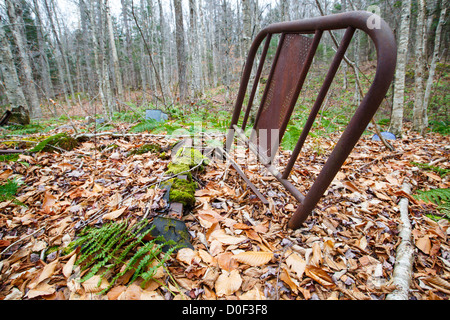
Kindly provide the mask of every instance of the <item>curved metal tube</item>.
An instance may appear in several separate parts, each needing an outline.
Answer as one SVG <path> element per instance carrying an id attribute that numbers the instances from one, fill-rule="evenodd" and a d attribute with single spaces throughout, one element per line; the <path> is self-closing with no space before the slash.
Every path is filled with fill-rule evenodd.
<path id="1" fill-rule="evenodd" d="M 377 53 L 377 62 L 376 73 L 371 86 L 367 92 L 331 154 L 313 185 L 287 225 L 294 229 L 300 227 L 314 208 L 343 164 L 377 110 L 390 86 L 395 72 L 397 50 L 394 35 L 385 21 L 372 13 L 364 11 L 355 11 L 332 15 L 295 21 L 285 22 L 272 24 L 265 28 L 257 35 L 250 48 L 236 101 L 229 132 L 227 136 L 226 149 L 230 150 L 234 136 L 233 126 L 238 122 L 256 53 L 262 42 L 268 35 L 283 33 L 313 33 L 319 30 L 324 31 L 328 30 L 343 29 L 350 27 L 364 31 L 373 40 Z M 379 27 L 371 29 L 368 25 L 369 19 L 379 19 Z"/>

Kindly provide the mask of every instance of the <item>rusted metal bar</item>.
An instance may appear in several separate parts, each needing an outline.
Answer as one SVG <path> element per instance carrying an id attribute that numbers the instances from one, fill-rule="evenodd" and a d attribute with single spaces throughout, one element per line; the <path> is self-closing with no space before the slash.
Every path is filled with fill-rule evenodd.
<path id="1" fill-rule="evenodd" d="M 321 88 L 300 136 L 290 158 L 286 167 L 283 173 L 283 178 L 287 179 L 298 156 L 298 155 L 302 148 L 308 134 L 311 128 L 329 89 L 336 73 L 343 58 L 355 31 L 354 27 L 348 27 L 346 31 L 339 47 L 337 51 Z"/>
<path id="2" fill-rule="evenodd" d="M 356 111 L 313 185 L 305 197 L 299 195 L 299 191 L 286 179 L 297 157 L 300 150 L 296 150 L 296 155 L 290 161 L 290 167 L 282 176 L 269 161 L 264 164 L 273 175 L 289 190 L 300 203 L 288 225 L 291 228 L 298 228 L 312 211 L 357 142 L 378 108 L 388 89 L 393 78 L 396 62 L 396 43 L 392 32 L 384 20 L 370 12 L 356 11 L 302 20 L 278 23 L 270 25 L 261 31 L 255 38 L 251 46 L 242 77 L 226 141 L 226 151 L 230 150 L 234 140 L 234 136 L 237 131 L 235 126 L 238 122 L 256 53 L 260 45 L 268 34 L 282 34 L 278 50 L 280 51 L 285 36 L 291 33 L 302 34 L 328 30 L 347 29 L 346 35 L 353 29 L 363 30 L 372 39 L 377 52 L 377 64 L 376 73 L 371 86 Z M 325 96 L 319 95 L 318 100 L 309 117 L 315 118 L 314 112 L 319 110 Z M 269 81 L 258 112 L 256 124 L 258 124 L 260 115 L 267 96 Z M 368 21 L 373 18 L 380 20 L 375 29 Z M 325 84 L 320 91 L 326 91 L 329 85 Z M 306 135 L 310 128 L 305 127 L 304 131 Z M 278 109 L 274 114 L 282 115 Z M 272 109 L 281 107 L 273 104 Z M 284 122 L 287 118 L 280 117 Z M 280 53 L 277 52 L 277 60 Z M 276 68 L 272 66 L 272 72 Z M 262 128 L 271 128 L 262 126 Z"/>
<path id="3" fill-rule="evenodd" d="M 255 77 L 252 89 L 244 118 L 242 126 L 243 131 L 244 130 L 247 124 L 248 119 L 253 102 L 256 92 L 264 64 L 272 36 L 271 34 L 268 34 L 266 38 L 264 49 L 263 49 L 259 63 L 258 69 L 256 74 Z"/>
<path id="4" fill-rule="evenodd" d="M 258 147 L 247 138 L 242 130 L 235 125 L 234 126 L 235 132 L 249 147 L 250 151 L 252 151 L 255 155 L 259 157 L 260 161 L 266 168 L 277 180 L 281 182 L 284 187 L 292 194 L 297 201 L 301 202 L 304 200 L 305 196 L 299 191 L 297 189 L 289 180 L 283 179 L 281 173 L 271 164 L 271 160 L 266 155 L 259 152 Z"/>
<path id="5" fill-rule="evenodd" d="M 255 194 L 262 202 L 263 204 L 267 204 L 269 203 L 267 200 L 261 193 L 258 189 L 247 177 L 243 171 L 240 167 L 231 157 L 224 149 L 220 147 L 216 147 L 216 149 L 221 156 L 226 158 L 235 169 L 238 173 L 252 190 Z"/>

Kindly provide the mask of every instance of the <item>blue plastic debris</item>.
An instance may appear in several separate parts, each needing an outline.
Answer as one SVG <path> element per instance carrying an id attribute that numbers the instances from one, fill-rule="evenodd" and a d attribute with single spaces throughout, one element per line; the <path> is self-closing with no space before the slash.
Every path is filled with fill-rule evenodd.
<path id="1" fill-rule="evenodd" d="M 381 132 L 382 137 L 386 140 L 396 140 L 396 139 L 395 135 L 389 132 Z M 376 134 L 372 137 L 372 141 L 380 141 L 380 139 L 378 135 Z"/>
<path id="2" fill-rule="evenodd" d="M 145 119 L 148 120 L 156 120 L 157 122 L 164 121 L 168 120 L 168 115 L 160 110 L 154 109 L 148 109 L 146 110 Z"/>

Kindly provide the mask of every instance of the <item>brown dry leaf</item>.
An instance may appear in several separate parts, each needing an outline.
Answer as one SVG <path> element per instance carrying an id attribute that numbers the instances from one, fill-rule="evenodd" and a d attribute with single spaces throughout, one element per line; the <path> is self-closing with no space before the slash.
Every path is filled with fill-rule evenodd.
<path id="1" fill-rule="evenodd" d="M 124 213 L 127 208 L 128 207 L 123 207 L 123 208 L 116 210 L 113 211 L 108 213 L 103 216 L 103 220 L 112 220 L 116 219 Z"/>
<path id="2" fill-rule="evenodd" d="M 76 254 L 74 254 L 65 265 L 63 268 L 63 274 L 67 279 L 72 273 L 73 268 L 76 258 Z"/>
<path id="3" fill-rule="evenodd" d="M 1 173 L 0 174 L 0 180 L 4 180 L 8 178 L 13 172 L 13 170 L 11 169 L 7 169 L 5 170 Z"/>
<path id="4" fill-rule="evenodd" d="M 42 271 L 39 277 L 38 282 L 39 283 L 45 280 L 50 277 L 54 274 L 56 269 L 59 262 L 59 259 L 56 259 L 56 260 L 46 265 Z"/>
<path id="5" fill-rule="evenodd" d="M 242 252 L 233 256 L 234 259 L 242 263 L 247 264 L 251 266 L 259 266 L 263 265 L 267 263 L 271 260 L 273 256 L 273 252 L 254 252 L 251 251 L 247 252 Z"/>
<path id="6" fill-rule="evenodd" d="M 221 275 L 216 279 L 215 285 L 216 295 L 219 296 L 230 295 L 236 292 L 240 287 L 242 283 L 242 279 L 237 269 L 235 269 L 230 272 L 223 270 Z"/>
<path id="7" fill-rule="evenodd" d="M 163 296 L 161 296 L 158 292 L 154 291 L 149 291 L 146 290 L 142 291 L 140 296 L 140 300 L 165 300 Z"/>
<path id="8" fill-rule="evenodd" d="M 239 264 L 238 263 L 234 258 L 233 254 L 230 252 L 227 252 L 217 255 L 217 261 L 220 268 L 226 270 L 226 271 L 230 271 L 235 269 L 238 268 Z"/>
<path id="9" fill-rule="evenodd" d="M 109 301 L 110 300 L 117 300 L 119 297 L 127 288 L 127 287 L 122 285 L 120 286 L 114 287 L 108 291 L 107 296 Z"/>
<path id="10" fill-rule="evenodd" d="M 316 242 L 312 245 L 312 256 L 309 262 L 309 264 L 314 266 L 319 267 L 321 266 L 323 262 L 321 249 L 319 244 L 320 243 Z"/>
<path id="11" fill-rule="evenodd" d="M 316 281 L 326 288 L 335 288 L 335 285 L 331 277 L 322 269 L 311 265 L 307 265 L 305 269 L 305 274 L 309 277 Z"/>
<path id="12" fill-rule="evenodd" d="M 109 284 L 107 280 L 104 278 L 101 279 L 100 285 L 98 285 L 101 276 L 99 275 L 94 275 L 94 276 L 83 282 L 82 281 L 82 285 L 86 293 L 96 293 L 102 291 L 102 290 L 107 288 Z"/>
<path id="13" fill-rule="evenodd" d="M 201 249 L 199 249 L 198 253 L 202 260 L 206 263 L 210 265 L 212 265 L 216 263 L 217 262 L 216 259 L 205 250 Z"/>
<path id="14" fill-rule="evenodd" d="M 301 258 L 297 253 L 293 252 L 287 257 L 286 262 L 287 264 L 292 271 L 296 273 L 298 279 L 301 280 L 306 267 L 306 261 Z"/>
<path id="15" fill-rule="evenodd" d="M 431 243 L 430 239 L 428 235 L 425 236 L 420 238 L 416 240 L 415 244 L 420 250 L 426 254 L 429 254 L 431 249 Z"/>
<path id="16" fill-rule="evenodd" d="M 197 252 L 193 250 L 190 248 L 181 248 L 177 253 L 177 257 L 176 255 L 177 260 L 178 260 L 186 264 L 190 265 L 195 261 L 199 262 L 200 258 L 197 253 Z"/>
<path id="17" fill-rule="evenodd" d="M 299 284 L 297 280 L 291 278 L 288 272 L 284 267 L 283 270 L 280 275 L 280 279 L 284 282 L 290 287 L 291 291 L 295 293 L 296 294 L 298 294 L 298 288 Z"/>
<path id="18" fill-rule="evenodd" d="M 42 210 L 46 213 L 48 214 L 50 213 L 52 208 L 56 202 L 57 198 L 57 197 L 48 192 L 45 192 L 44 198 L 42 206 Z"/>
<path id="19" fill-rule="evenodd" d="M 139 286 L 134 283 L 132 283 L 126 290 L 122 296 L 123 299 L 126 300 L 140 300 L 142 292 L 142 290 Z"/>
<path id="20" fill-rule="evenodd" d="M 26 297 L 30 299 L 35 298 L 40 296 L 49 295 L 53 294 L 56 290 L 55 285 L 50 285 L 46 283 L 41 283 L 33 289 L 29 290 L 26 295 Z"/>
<path id="21" fill-rule="evenodd" d="M 239 296 L 239 299 L 242 300 L 266 300 L 265 296 L 264 295 L 257 287 L 253 287 L 252 289 L 246 292 Z"/>
<path id="22" fill-rule="evenodd" d="M 246 238 L 248 237 L 238 236 L 232 236 L 225 233 L 225 230 L 221 229 L 219 229 L 214 231 L 210 234 L 210 238 L 215 239 L 219 241 L 224 244 L 228 244 L 230 245 L 234 244 L 238 244 L 248 239 Z"/>

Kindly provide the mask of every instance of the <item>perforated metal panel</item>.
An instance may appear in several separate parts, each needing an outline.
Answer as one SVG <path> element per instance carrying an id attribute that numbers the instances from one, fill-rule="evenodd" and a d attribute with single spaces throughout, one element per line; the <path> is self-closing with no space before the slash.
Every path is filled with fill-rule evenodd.
<path id="1" fill-rule="evenodd" d="M 293 106 L 298 97 L 298 93 L 296 93 L 297 85 L 312 43 L 314 39 L 298 34 L 285 34 L 280 40 L 278 52 L 275 59 L 261 103 L 261 106 L 255 127 L 256 133 L 251 139 L 259 146 L 260 152 L 271 158 L 272 148 L 277 145 L 284 133 L 280 130 L 285 119 L 291 115 Z M 279 131 L 271 131 L 275 129 Z"/>

